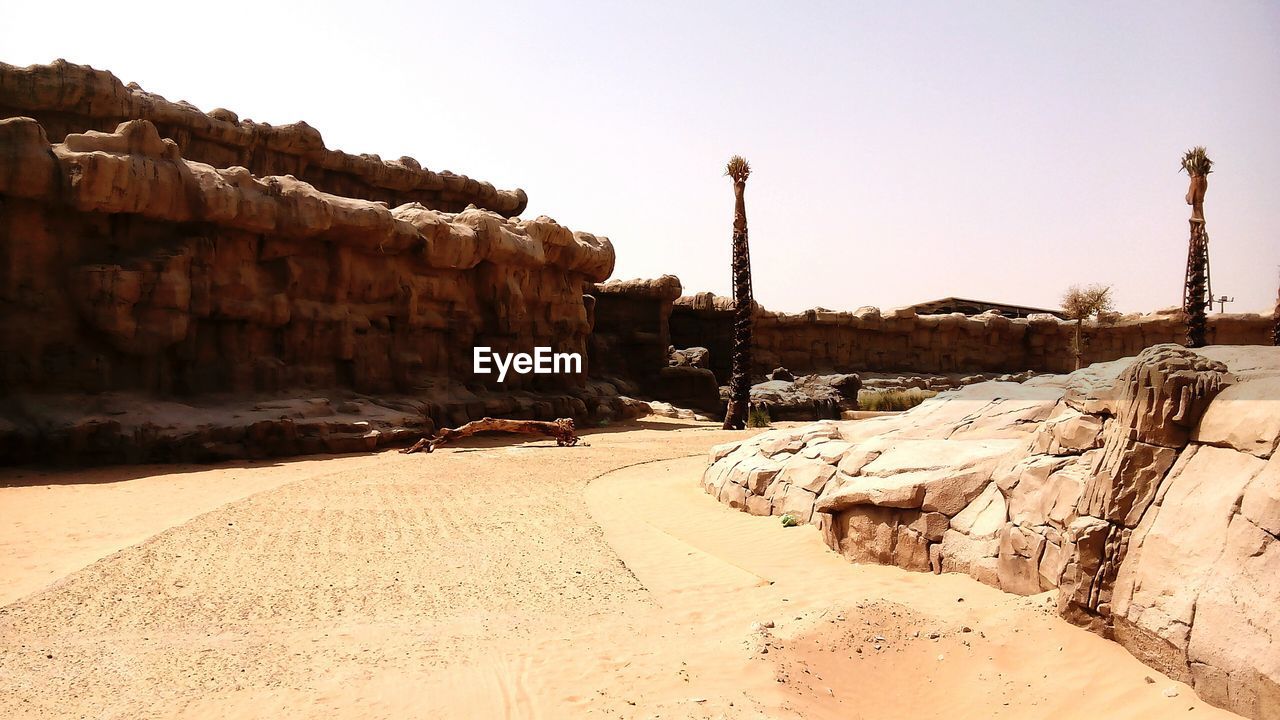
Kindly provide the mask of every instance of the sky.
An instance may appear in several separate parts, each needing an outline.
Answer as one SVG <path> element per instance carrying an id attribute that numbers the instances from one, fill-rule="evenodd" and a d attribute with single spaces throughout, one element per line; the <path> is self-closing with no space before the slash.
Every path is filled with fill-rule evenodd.
<path id="1" fill-rule="evenodd" d="M 168 98 L 275 124 L 304 120 L 321 131 L 329 147 L 392 158 L 409 154 L 433 170 L 447 169 L 529 193 L 528 217 L 545 214 L 572 228 L 610 237 L 618 253 L 614 278 L 680 276 L 686 293 L 708 290 L 728 295 L 733 200 L 723 163 L 735 153 L 752 162 L 747 201 L 756 299 L 770 309 L 893 307 L 949 296 L 1055 308 L 1070 284 L 1109 283 L 1120 311 L 1148 311 L 1180 304 L 1190 212 L 1178 160 L 1188 147 L 1204 144 L 1216 163 L 1205 201 L 1214 293 L 1236 297 L 1227 311 L 1270 311 L 1280 283 L 1280 3 L 1272 2 L 680 2 L 365 2 L 214 5 L 60 2 L 55 13 L 40 3 L 5 3 L 0 12 L 0 61 L 21 65 L 64 59 L 105 69 Z"/>

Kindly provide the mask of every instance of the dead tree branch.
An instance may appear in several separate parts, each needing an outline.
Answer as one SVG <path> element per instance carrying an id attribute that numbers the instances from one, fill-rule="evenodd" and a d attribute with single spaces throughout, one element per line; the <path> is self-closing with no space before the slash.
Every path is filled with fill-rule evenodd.
<path id="1" fill-rule="evenodd" d="M 432 436 L 421 439 L 401 453 L 431 452 L 440 445 L 458 440 L 477 433 L 493 431 L 547 436 L 555 439 L 558 446 L 573 446 L 579 442 L 574 422 L 571 418 L 561 418 L 554 421 L 544 421 L 485 418 L 473 421 L 455 429 L 445 428 Z"/>

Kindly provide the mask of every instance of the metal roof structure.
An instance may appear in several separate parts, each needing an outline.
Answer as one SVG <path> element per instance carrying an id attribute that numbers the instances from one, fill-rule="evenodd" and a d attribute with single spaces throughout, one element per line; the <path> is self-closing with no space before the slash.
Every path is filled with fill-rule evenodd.
<path id="1" fill-rule="evenodd" d="M 1044 313 L 1065 319 L 1065 314 L 1060 310 L 1039 308 L 987 301 L 953 297 L 948 297 L 941 299 L 919 303 L 911 306 L 918 314 L 945 314 L 959 312 L 968 315 L 974 315 L 993 310 L 997 311 L 1004 316 L 1014 318 L 1024 318 L 1031 314 Z"/>

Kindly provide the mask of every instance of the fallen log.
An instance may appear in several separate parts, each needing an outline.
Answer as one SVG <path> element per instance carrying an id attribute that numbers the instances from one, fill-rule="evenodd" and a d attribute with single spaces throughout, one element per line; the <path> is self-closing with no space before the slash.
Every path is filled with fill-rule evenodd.
<path id="1" fill-rule="evenodd" d="M 440 445 L 482 432 L 494 431 L 548 436 L 554 438 L 559 446 L 573 446 L 579 442 L 573 418 L 562 418 L 552 421 L 517 420 L 487 418 L 467 423 L 455 429 L 445 428 L 432 436 L 423 438 L 410 447 L 402 450 L 405 454 L 423 451 L 430 453 Z"/>

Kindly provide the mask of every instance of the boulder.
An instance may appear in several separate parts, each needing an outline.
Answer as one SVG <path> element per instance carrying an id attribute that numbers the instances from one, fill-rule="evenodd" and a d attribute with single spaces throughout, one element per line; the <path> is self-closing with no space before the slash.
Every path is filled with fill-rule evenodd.
<path id="1" fill-rule="evenodd" d="M 669 365 L 674 366 L 683 366 L 708 369 L 710 368 L 710 354 L 707 348 L 701 347 L 693 347 L 682 349 L 675 349 L 674 347 L 669 349 Z"/>
<path id="2" fill-rule="evenodd" d="M 833 484 L 837 489 L 823 493 L 815 508 L 820 512 L 834 513 L 859 505 L 871 505 L 896 508 L 919 508 L 925 497 L 925 487 L 919 474 L 904 473 L 886 478 L 867 476 L 857 476 L 839 475 Z"/>
<path id="3" fill-rule="evenodd" d="M 791 382 L 795 380 L 795 376 L 788 370 L 782 367 L 778 367 L 773 370 L 766 376 L 769 381 L 778 381 Z"/>
<path id="4" fill-rule="evenodd" d="M 812 520 L 813 510 L 816 499 L 816 494 L 802 487 L 794 486 L 784 482 L 779 482 L 772 486 L 774 490 L 771 500 L 772 504 L 772 513 L 778 515 L 791 514 L 801 523 L 808 523 Z"/>
<path id="5" fill-rule="evenodd" d="M 1052 456 L 1033 457 L 1023 461 L 1018 465 L 1026 468 L 1011 487 L 1001 486 L 1008 495 L 1010 521 L 1029 526 L 1051 525 L 1060 529 L 1065 528 L 1075 516 L 1086 478 L 1091 471 L 1091 464 L 1100 451 L 1094 450 L 1092 456 L 1063 462 Z"/>
<path id="6" fill-rule="evenodd" d="M 1269 348 L 1212 350 L 1213 358 L 1175 346 L 1156 346 L 1129 361 L 1096 365 L 1065 377 L 1036 377 L 1022 386 L 995 380 L 944 393 L 901 415 L 777 430 L 751 439 L 714 462 L 706 476 L 717 477 L 717 466 L 742 462 L 735 452 L 793 466 L 794 483 L 776 480 L 758 493 L 758 512 L 780 512 L 779 501 L 819 527 L 825 543 L 849 559 L 938 572 L 961 572 L 1011 593 L 1032 594 L 1057 588 L 1057 609 L 1067 619 L 1116 640 L 1153 667 L 1193 685 L 1203 698 L 1253 718 L 1271 718 L 1280 708 L 1280 664 L 1274 659 L 1272 629 L 1280 626 L 1280 454 L 1275 453 L 1275 408 L 1280 406 L 1280 355 Z"/>
<path id="7" fill-rule="evenodd" d="M 721 407 L 719 386 L 712 371 L 704 368 L 689 366 L 670 366 L 660 369 L 653 392 L 659 399 L 683 408 L 691 408 L 710 413 L 718 413 Z"/>
<path id="8" fill-rule="evenodd" d="M 1039 454 L 1060 455 L 1074 455 L 1101 446 L 1104 419 L 1099 416 L 1085 414 L 1069 407 L 1065 412 L 1047 421 L 1035 435 L 1032 451 Z"/>
<path id="9" fill-rule="evenodd" d="M 1224 390 L 1207 409 L 1192 434 L 1192 440 L 1198 443 L 1227 447 L 1263 458 L 1271 457 L 1280 443 L 1280 384 L 1280 377 L 1265 377 L 1240 383 Z"/>
<path id="10" fill-rule="evenodd" d="M 987 538 L 994 537 L 1004 525 L 1007 519 L 1007 505 L 1003 495 L 994 483 L 989 483 L 980 495 L 958 514 L 951 518 L 950 524 L 953 529 L 974 538 Z"/>
<path id="11" fill-rule="evenodd" d="M 857 409 L 857 394 L 861 386 L 857 375 L 845 374 L 804 376 L 793 380 L 783 378 L 789 374 L 785 373 L 751 387 L 751 404 L 766 409 L 773 420 L 808 420 L 840 417 L 843 410 Z"/>
<path id="12" fill-rule="evenodd" d="M 894 564 L 894 551 L 899 535 L 899 512 L 893 508 L 861 507 L 855 512 L 838 512 L 833 515 L 827 540 L 835 550 L 854 562 L 868 562 L 882 564 Z"/>
<path id="13" fill-rule="evenodd" d="M 820 493 L 827 483 L 836 474 L 836 468 L 832 465 L 817 459 L 809 459 L 798 456 L 789 459 L 781 465 L 781 470 L 777 473 L 779 482 L 783 482 L 798 487 L 815 494 Z"/>
<path id="14" fill-rule="evenodd" d="M 919 517 L 911 522 L 910 527 L 928 541 L 933 543 L 940 542 L 949 526 L 949 520 L 947 516 L 936 512 L 922 512 Z"/>
<path id="15" fill-rule="evenodd" d="M 998 551 L 998 542 L 994 538 L 986 539 L 978 539 L 953 529 L 948 529 L 938 545 L 938 555 L 941 572 L 952 572 L 969 573 L 974 565 L 985 559 L 990 559 L 992 570 L 995 566 L 995 556 Z"/>
<path id="16" fill-rule="evenodd" d="M 1000 533 L 997 566 L 999 586 L 1004 591 L 1022 595 L 1034 594 L 1041 591 L 1040 562 L 1047 542 L 1043 535 L 1013 524 L 1007 524 Z"/>

